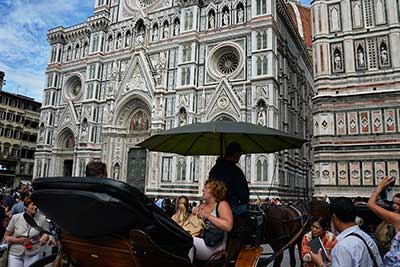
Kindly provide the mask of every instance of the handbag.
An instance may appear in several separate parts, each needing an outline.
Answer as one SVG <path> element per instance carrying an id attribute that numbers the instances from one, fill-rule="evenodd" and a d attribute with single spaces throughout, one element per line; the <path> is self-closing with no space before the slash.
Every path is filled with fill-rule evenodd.
<path id="1" fill-rule="evenodd" d="M 205 222 L 196 216 L 191 214 L 186 221 L 182 224 L 183 229 L 191 235 L 195 237 L 201 236 L 202 232 L 203 233 L 205 226 Z"/>
<path id="2" fill-rule="evenodd" d="M 225 231 L 222 230 L 218 228 L 214 225 L 208 220 L 206 220 L 205 225 L 206 223 L 206 226 L 203 232 L 203 238 L 206 245 L 209 246 L 213 247 L 222 242 L 225 236 Z M 216 212 L 217 218 L 219 217 L 218 210 L 219 202 L 216 207 Z"/>

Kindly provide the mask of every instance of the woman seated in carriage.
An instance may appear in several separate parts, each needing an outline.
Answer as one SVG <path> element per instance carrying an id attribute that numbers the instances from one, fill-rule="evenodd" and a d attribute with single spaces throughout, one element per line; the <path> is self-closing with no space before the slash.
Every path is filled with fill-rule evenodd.
<path id="1" fill-rule="evenodd" d="M 203 191 L 203 195 L 204 203 L 193 209 L 193 214 L 201 219 L 205 221 L 206 228 L 214 228 L 213 237 L 220 235 L 221 237 L 214 240 L 209 240 L 208 238 L 209 234 L 205 234 L 208 230 L 205 229 L 202 237 L 193 237 L 193 243 L 196 251 L 195 256 L 196 260 L 206 261 L 217 251 L 225 250 L 226 247 L 227 237 L 233 226 L 233 218 L 232 211 L 227 201 L 225 201 L 227 193 L 227 188 L 224 182 L 213 180 L 208 180 L 205 184 Z M 193 254 L 189 256 L 193 259 Z M 216 232 L 223 232 L 223 234 L 218 233 Z"/>

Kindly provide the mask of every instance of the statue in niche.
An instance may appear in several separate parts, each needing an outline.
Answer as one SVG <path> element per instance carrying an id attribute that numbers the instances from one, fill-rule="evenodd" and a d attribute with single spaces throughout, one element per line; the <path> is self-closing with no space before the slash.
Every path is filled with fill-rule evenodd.
<path id="1" fill-rule="evenodd" d="M 117 38 L 117 40 L 116 49 L 120 49 L 122 46 L 122 38 L 120 34 Z"/>
<path id="2" fill-rule="evenodd" d="M 85 141 L 87 140 L 88 130 L 88 125 L 85 121 L 82 125 L 81 136 L 81 141 Z"/>
<path id="3" fill-rule="evenodd" d="M 80 55 L 80 49 L 79 44 L 76 48 L 75 53 L 75 59 L 79 59 Z"/>
<path id="4" fill-rule="evenodd" d="M 159 59 L 159 63 L 158 68 L 161 72 L 162 71 L 166 69 L 166 57 L 165 52 L 160 52 Z"/>
<path id="5" fill-rule="evenodd" d="M 225 10 L 223 13 L 223 26 L 225 26 L 229 25 L 229 15 L 228 10 Z"/>
<path id="6" fill-rule="evenodd" d="M 158 41 L 159 38 L 158 33 L 158 27 L 154 27 L 153 30 L 153 41 Z"/>
<path id="7" fill-rule="evenodd" d="M 130 33 L 126 35 L 126 37 L 125 46 L 128 47 L 131 45 L 131 34 Z"/>
<path id="8" fill-rule="evenodd" d="M 357 50 L 357 58 L 358 66 L 362 67 L 363 66 L 365 65 L 365 58 L 363 49 L 360 45 Z"/>
<path id="9" fill-rule="evenodd" d="M 119 180 L 119 177 L 120 169 L 118 162 L 117 165 L 116 163 L 113 169 L 113 178 L 117 180 Z"/>
<path id="10" fill-rule="evenodd" d="M 41 127 L 39 133 L 39 141 L 40 143 L 44 141 L 44 127 Z"/>
<path id="11" fill-rule="evenodd" d="M 108 40 L 107 45 L 107 51 L 111 51 L 112 49 L 112 42 L 113 40 L 111 36 L 110 37 Z"/>
<path id="12" fill-rule="evenodd" d="M 244 21 L 244 10 L 242 6 L 239 6 L 238 9 L 237 17 L 238 23 L 243 23 Z"/>
<path id="13" fill-rule="evenodd" d="M 144 31 L 143 27 L 140 27 L 138 31 L 136 39 L 138 45 L 139 44 L 143 44 L 144 40 Z"/>
<path id="14" fill-rule="evenodd" d="M 383 44 L 382 42 L 380 52 L 381 64 L 383 65 L 387 65 L 388 63 L 388 55 L 387 48 L 384 42 Z"/>
<path id="15" fill-rule="evenodd" d="M 71 135 L 67 138 L 66 143 L 66 148 L 74 148 L 75 146 L 75 141 L 74 136 Z"/>
<path id="16" fill-rule="evenodd" d="M 88 54 L 89 45 L 85 45 L 84 48 L 84 55 L 83 56 L 89 55 Z"/>
<path id="17" fill-rule="evenodd" d="M 168 24 L 164 24 L 163 37 L 164 38 L 169 38 L 169 25 Z"/>
<path id="18" fill-rule="evenodd" d="M 69 47 L 67 53 L 67 57 L 66 61 L 70 61 L 72 58 L 72 49 L 70 48 Z"/>
<path id="19" fill-rule="evenodd" d="M 334 64 L 335 70 L 341 70 L 342 68 L 342 63 L 341 54 L 339 50 L 337 48 L 334 53 Z"/>
<path id="20" fill-rule="evenodd" d="M 210 12 L 209 19 L 209 29 L 214 29 L 215 27 L 215 16 L 213 12 Z"/>
<path id="21" fill-rule="evenodd" d="M 262 106 L 259 111 L 257 117 L 257 125 L 264 126 L 266 126 L 266 116 L 264 106 Z"/>
<path id="22" fill-rule="evenodd" d="M 178 36 L 180 32 L 180 24 L 179 20 L 176 20 L 174 24 L 174 36 Z"/>

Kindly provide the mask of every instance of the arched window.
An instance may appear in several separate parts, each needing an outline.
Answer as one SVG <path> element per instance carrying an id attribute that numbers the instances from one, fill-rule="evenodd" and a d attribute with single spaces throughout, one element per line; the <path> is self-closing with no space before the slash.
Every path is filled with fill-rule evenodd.
<path id="1" fill-rule="evenodd" d="M 108 38 L 107 42 L 106 51 L 108 52 L 112 50 L 113 48 L 113 37 L 111 34 Z"/>
<path id="2" fill-rule="evenodd" d="M 67 49 L 66 61 L 68 62 L 72 60 L 72 49 L 70 45 Z"/>
<path id="3" fill-rule="evenodd" d="M 78 43 L 75 48 L 75 54 L 74 58 L 75 60 L 79 59 L 80 55 L 80 47 Z"/>
<path id="4" fill-rule="evenodd" d="M 85 42 L 83 47 L 82 56 L 82 57 L 86 57 L 88 54 L 89 45 L 88 42 Z"/>
<path id="5" fill-rule="evenodd" d="M 260 157 L 257 159 L 256 168 L 256 173 L 257 181 L 259 182 L 264 181 L 268 181 L 268 162 L 266 158 L 264 157 Z"/>
<path id="6" fill-rule="evenodd" d="M 186 162 L 185 158 L 179 158 L 177 162 L 177 180 L 180 181 L 185 181 L 186 179 Z"/>

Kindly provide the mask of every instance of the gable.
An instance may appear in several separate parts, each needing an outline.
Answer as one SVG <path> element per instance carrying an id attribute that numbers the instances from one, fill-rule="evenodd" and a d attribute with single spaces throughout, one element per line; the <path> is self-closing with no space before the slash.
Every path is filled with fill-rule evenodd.
<path id="1" fill-rule="evenodd" d="M 206 109 L 206 119 L 207 121 L 211 120 L 217 116 L 221 114 L 228 114 L 238 121 L 239 121 L 241 117 L 240 110 L 240 103 L 233 91 L 230 85 L 225 77 L 223 77 L 220 82 L 215 91 Z"/>

